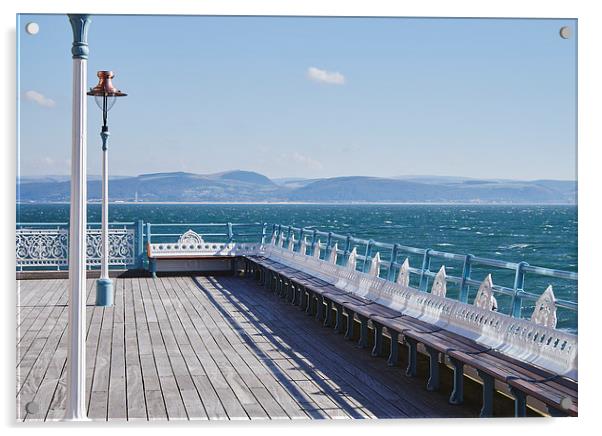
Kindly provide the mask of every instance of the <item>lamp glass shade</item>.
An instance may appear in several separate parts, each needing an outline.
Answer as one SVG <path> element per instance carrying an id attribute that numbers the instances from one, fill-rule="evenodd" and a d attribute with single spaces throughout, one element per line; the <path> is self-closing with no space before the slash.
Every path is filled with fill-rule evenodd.
<path id="1" fill-rule="evenodd" d="M 106 98 L 106 110 L 108 111 L 112 108 L 116 101 L 116 96 L 111 95 L 107 95 Z M 105 96 L 103 96 L 95 95 L 94 98 L 95 102 L 102 111 L 103 107 L 103 100 Z"/>
<path id="2" fill-rule="evenodd" d="M 111 109 L 115 103 L 117 97 L 123 97 L 127 95 L 115 87 L 112 82 L 112 78 L 116 75 L 111 71 L 98 71 L 97 74 L 99 81 L 95 87 L 91 88 L 87 95 L 95 97 L 95 101 L 99 108 L 103 109 L 103 100 L 106 96 L 106 109 L 107 111 Z"/>

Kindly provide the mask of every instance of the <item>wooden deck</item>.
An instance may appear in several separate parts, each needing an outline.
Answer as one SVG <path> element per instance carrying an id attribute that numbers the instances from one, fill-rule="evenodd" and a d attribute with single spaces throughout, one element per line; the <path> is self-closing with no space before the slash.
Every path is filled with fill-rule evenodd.
<path id="1" fill-rule="evenodd" d="M 111 308 L 94 307 L 94 280 L 88 280 L 87 337 L 87 393 L 89 418 L 98 420 L 289 419 L 448 417 L 471 417 L 479 415 L 474 407 L 448 405 L 448 392 L 427 393 L 423 378 L 407 378 L 400 367 L 388 368 L 385 360 L 372 358 L 369 351 L 359 349 L 293 306 L 288 305 L 249 279 L 221 277 L 120 278 L 115 281 L 115 305 Z M 17 344 L 17 419 L 22 420 L 60 420 L 64 414 L 67 347 L 67 280 L 18 280 L 19 293 Z"/>

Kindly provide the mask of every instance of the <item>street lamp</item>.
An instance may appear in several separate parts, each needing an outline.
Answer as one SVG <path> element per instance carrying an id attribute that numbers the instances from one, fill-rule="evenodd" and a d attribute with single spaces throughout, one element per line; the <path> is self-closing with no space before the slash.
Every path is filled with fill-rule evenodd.
<path id="1" fill-rule="evenodd" d="M 107 122 L 107 116 L 108 112 L 114 105 L 118 97 L 123 97 L 127 95 L 114 87 L 112 83 L 112 79 L 115 74 L 111 71 L 98 71 L 97 75 L 99 79 L 99 83 L 86 94 L 90 96 L 94 96 L 96 104 L 102 111 L 103 122 L 100 135 L 102 140 L 102 188 L 101 251 L 101 272 L 96 289 L 96 306 L 112 306 L 113 302 L 113 285 L 109 275 L 109 258 L 108 211 L 108 167 L 107 144 L 109 133 Z"/>

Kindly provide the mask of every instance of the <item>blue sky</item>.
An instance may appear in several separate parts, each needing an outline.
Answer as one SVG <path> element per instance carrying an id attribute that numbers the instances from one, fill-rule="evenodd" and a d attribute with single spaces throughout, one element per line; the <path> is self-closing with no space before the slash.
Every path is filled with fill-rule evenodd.
<path id="1" fill-rule="evenodd" d="M 564 20 L 241 17 L 93 16 L 89 35 L 90 53 L 88 69 L 89 86 L 96 85 L 95 71 L 108 68 L 117 73 L 113 83 L 128 94 L 109 112 L 111 175 L 134 175 L 152 172 L 182 171 L 209 173 L 235 169 L 254 170 L 271 177 L 330 177 L 348 175 L 393 176 L 418 174 L 517 179 L 576 179 L 576 21 Z M 19 32 L 21 120 L 20 169 L 22 175 L 68 174 L 71 136 L 71 30 L 65 15 L 22 15 Z M 100 112 L 91 99 L 88 108 L 88 174 L 100 174 Z M 33 20 L 41 26 L 38 35 L 27 35 L 23 26 Z M 563 25 L 571 26 L 574 36 L 565 40 L 558 35 Z"/>

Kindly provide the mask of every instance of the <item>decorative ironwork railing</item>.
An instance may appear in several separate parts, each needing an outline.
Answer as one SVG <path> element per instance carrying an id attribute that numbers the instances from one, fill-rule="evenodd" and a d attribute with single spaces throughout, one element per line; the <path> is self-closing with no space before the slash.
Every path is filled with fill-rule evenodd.
<path id="1" fill-rule="evenodd" d="M 110 248 L 109 263 L 110 267 L 131 269 L 148 267 L 145 245 L 151 241 L 155 243 L 166 242 L 179 238 L 186 230 L 201 234 L 205 241 L 228 243 L 236 242 L 257 244 L 264 240 L 266 225 L 259 223 L 153 223 L 140 221 L 134 222 L 109 222 L 109 244 Z M 63 270 L 68 268 L 68 223 L 17 223 L 16 234 L 16 270 Z M 101 238 L 100 223 L 89 223 L 87 231 L 87 263 L 89 270 L 100 267 L 101 249 Z"/>
<path id="2" fill-rule="evenodd" d="M 334 259 L 337 264 L 344 265 L 352 261 L 357 271 L 366 272 L 375 269 L 378 276 L 389 281 L 399 281 L 400 271 L 406 266 L 409 285 L 427 293 L 433 281 L 439 280 L 446 285 L 446 297 L 463 302 L 473 301 L 487 274 L 492 274 L 491 292 L 499 311 L 518 318 L 530 317 L 548 285 L 548 281 L 556 280 L 554 287 L 556 295 L 575 295 L 574 299 L 553 297 L 554 304 L 559 310 L 558 328 L 576 331 L 578 305 L 576 299 L 577 272 L 532 266 L 525 262 L 513 262 L 476 256 L 381 242 L 309 228 L 260 223 L 145 223 L 140 221 L 125 223 L 110 223 L 110 265 L 115 268 L 149 268 L 145 248 L 147 243 L 167 243 L 176 241 L 188 230 L 198 234 L 207 242 L 265 244 L 277 238 L 280 246 L 292 247 L 294 251 L 304 250 L 323 259 Z M 68 265 L 68 225 L 64 223 L 18 223 L 16 239 L 17 269 L 66 269 Z M 100 263 L 100 224 L 91 222 L 88 226 L 88 268 L 97 268 Z M 529 278 L 528 288 L 524 281 Z"/>
<path id="3" fill-rule="evenodd" d="M 16 260 L 17 268 L 30 267 L 54 267 L 59 268 L 68 265 L 68 233 L 67 229 L 33 229 L 25 228 L 16 230 Z"/>
<path id="4" fill-rule="evenodd" d="M 46 270 L 51 269 L 58 270 L 67 269 L 69 261 L 69 232 L 67 223 L 18 223 L 16 231 L 16 266 L 18 270 Z M 111 223 L 109 231 L 109 266 L 115 268 L 130 268 L 141 266 L 142 256 L 142 251 L 137 242 L 142 236 L 140 230 L 141 226 L 134 223 Z M 87 230 L 87 264 L 90 269 L 99 267 L 101 259 L 101 231 L 98 223 L 90 223 Z"/>
<path id="5" fill-rule="evenodd" d="M 126 266 L 135 264 L 135 233 L 134 229 L 110 229 L 109 234 L 109 261 L 110 265 Z M 101 248 L 102 242 L 100 229 L 89 229 L 87 232 L 87 261 L 88 265 L 100 265 L 102 252 Z"/>

